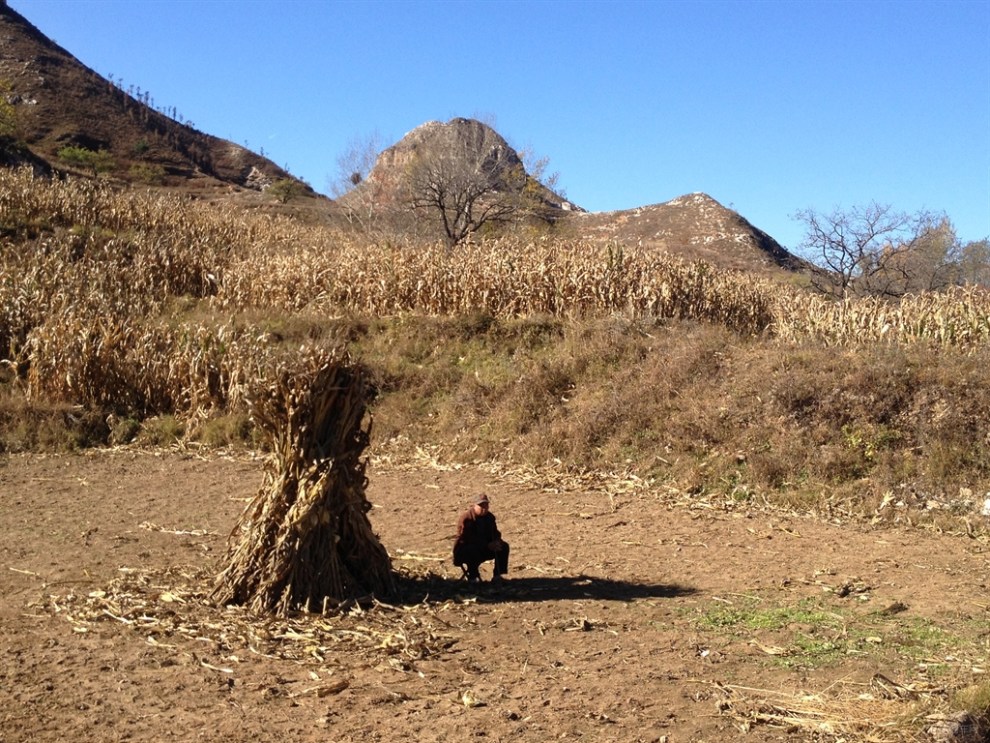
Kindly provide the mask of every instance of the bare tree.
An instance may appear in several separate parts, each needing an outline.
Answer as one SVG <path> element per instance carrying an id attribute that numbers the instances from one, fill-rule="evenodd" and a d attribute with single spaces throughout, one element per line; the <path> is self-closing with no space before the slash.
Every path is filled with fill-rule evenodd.
<path id="1" fill-rule="evenodd" d="M 381 134 L 377 131 L 367 136 L 351 138 L 345 150 L 336 158 L 337 172 L 329 183 L 331 193 L 334 197 L 338 198 L 351 191 L 366 179 L 374 166 L 379 153 L 384 149 Z"/>
<path id="2" fill-rule="evenodd" d="M 376 216 L 380 203 L 380 188 L 368 181 L 368 176 L 371 172 L 382 149 L 382 136 L 376 131 L 369 136 L 351 138 L 346 149 L 336 158 L 337 169 L 335 175 L 328 179 L 329 193 L 337 200 L 347 221 L 359 228 L 368 230 Z"/>
<path id="3" fill-rule="evenodd" d="M 528 180 L 523 165 L 515 151 L 490 127 L 470 120 L 454 120 L 455 126 L 445 125 L 428 143 L 420 146 L 409 165 L 407 201 L 413 209 L 425 213 L 438 224 L 448 245 L 454 246 L 486 225 L 501 222 L 522 209 L 526 202 L 525 188 Z"/>
<path id="4" fill-rule="evenodd" d="M 972 241 L 963 246 L 960 257 L 960 283 L 965 284 L 977 285 L 990 288 L 990 237 L 977 241 Z"/>
<path id="5" fill-rule="evenodd" d="M 549 171 L 550 158 L 546 156 L 538 156 L 532 148 L 526 147 L 519 151 L 519 156 L 522 161 L 526 172 L 534 182 L 541 184 L 544 188 L 560 197 L 562 201 L 566 199 L 566 193 L 560 186 L 560 175 L 558 171 Z"/>
<path id="6" fill-rule="evenodd" d="M 945 216 L 923 211 L 912 214 L 894 211 L 891 206 L 874 203 L 845 210 L 836 208 L 831 213 L 823 214 L 811 209 L 802 210 L 794 217 L 805 224 L 806 234 L 800 250 L 818 266 L 811 280 L 818 289 L 838 297 L 858 295 L 902 296 L 908 292 L 939 289 L 955 282 L 954 267 L 958 265 L 958 242 L 951 224 Z"/>
<path id="7" fill-rule="evenodd" d="M 902 296 L 906 294 L 930 291 L 940 291 L 962 283 L 961 267 L 962 245 L 950 220 L 944 216 L 918 223 L 917 234 L 908 241 L 900 245 L 890 247 L 884 254 L 884 289 L 887 296 Z"/>

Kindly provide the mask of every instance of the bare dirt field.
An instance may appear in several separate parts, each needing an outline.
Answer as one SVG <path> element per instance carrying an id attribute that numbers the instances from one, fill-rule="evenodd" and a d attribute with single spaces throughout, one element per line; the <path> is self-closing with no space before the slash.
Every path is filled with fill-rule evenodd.
<path id="1" fill-rule="evenodd" d="M 248 458 L 122 451 L 66 456 L 10 456 L 0 462 L 0 741 L 282 740 L 287 741 L 548 741 L 657 741 L 895 739 L 926 726 L 904 720 L 948 705 L 948 691 L 982 680 L 987 656 L 986 543 L 978 538 L 901 528 L 829 523 L 747 507 L 718 508 L 629 483 L 588 480 L 553 483 L 480 466 L 450 468 L 374 460 L 369 468 L 370 518 L 401 575 L 399 597 L 337 615 L 261 621 L 204 601 L 236 516 L 261 485 L 262 463 Z M 486 490 L 512 552 L 509 580 L 502 586 L 468 587 L 448 558 L 455 519 L 472 494 Z"/>

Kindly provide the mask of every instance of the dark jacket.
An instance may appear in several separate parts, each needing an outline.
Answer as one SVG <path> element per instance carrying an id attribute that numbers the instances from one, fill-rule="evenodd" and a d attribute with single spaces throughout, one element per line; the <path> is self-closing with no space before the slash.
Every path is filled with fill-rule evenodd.
<path id="1" fill-rule="evenodd" d="M 489 551 L 488 545 L 493 541 L 501 539 L 501 534 L 498 528 L 494 514 L 487 512 L 480 515 L 475 514 L 474 509 L 470 508 L 459 517 L 456 541 L 454 545 L 454 554 L 455 562 L 459 564 L 458 555 L 466 552 L 476 554 L 484 553 Z"/>

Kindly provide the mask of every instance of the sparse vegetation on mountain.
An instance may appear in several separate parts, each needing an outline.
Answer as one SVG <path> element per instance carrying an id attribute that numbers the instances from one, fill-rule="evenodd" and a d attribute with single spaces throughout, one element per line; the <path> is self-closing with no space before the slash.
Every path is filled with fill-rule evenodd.
<path id="1" fill-rule="evenodd" d="M 9 82 L 0 78 L 0 142 L 12 140 L 16 136 L 17 128 L 16 112 L 14 106 L 9 99 L 11 92 L 11 86 Z"/>
<path id="2" fill-rule="evenodd" d="M 161 186 L 165 184 L 166 178 L 166 172 L 163 166 L 158 164 L 136 163 L 129 168 L 128 174 L 130 179 L 135 183 L 140 184 Z"/>
<path id="3" fill-rule="evenodd" d="M 280 179 L 271 184 L 265 191 L 281 204 L 285 204 L 296 198 L 302 197 L 305 193 L 305 187 L 300 183 L 292 179 Z"/>
<path id="4" fill-rule="evenodd" d="M 44 35 L 11 7 L 4 5 L 0 7 L 0 79 L 9 83 L 9 90 L 0 98 L 14 106 L 20 138 L 29 148 L 30 157 L 18 159 L 56 170 L 81 167 L 91 173 L 90 160 L 80 166 L 62 161 L 58 152 L 66 148 L 79 148 L 96 152 L 104 150 L 115 160 L 114 177 L 142 180 L 142 175 L 130 176 L 132 166 L 162 167 L 166 174 L 165 186 L 203 196 L 265 200 L 258 198 L 261 184 L 292 176 L 270 160 L 228 141 L 198 131 L 172 109 L 155 110 L 151 94 L 119 79 L 112 81 L 98 75 Z M 327 202 L 306 188 L 308 200 L 325 210 Z M 251 181 L 252 172 L 263 175 Z M 293 207 L 302 214 L 303 204 Z"/>
<path id="5" fill-rule="evenodd" d="M 116 162 L 112 154 L 105 149 L 93 150 L 88 148 L 75 146 L 68 146 L 58 150 L 58 157 L 64 163 L 72 167 L 81 169 L 90 172 L 94 178 L 112 170 L 116 167 Z"/>

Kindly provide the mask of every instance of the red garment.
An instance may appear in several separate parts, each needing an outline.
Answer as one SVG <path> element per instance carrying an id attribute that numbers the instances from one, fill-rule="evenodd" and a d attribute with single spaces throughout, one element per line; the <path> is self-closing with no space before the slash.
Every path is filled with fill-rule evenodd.
<path id="1" fill-rule="evenodd" d="M 461 515 L 458 522 L 457 536 L 453 549 L 453 564 L 465 567 L 469 578 L 478 578 L 478 565 L 489 560 L 495 560 L 494 575 L 504 575 L 508 570 L 509 545 L 502 540 L 494 515 L 487 511 L 477 515 L 472 507 Z M 491 545 L 497 542 L 497 549 L 493 549 Z"/>
<path id="2" fill-rule="evenodd" d="M 454 547 L 456 553 L 458 547 L 481 548 L 487 549 L 491 542 L 501 539 L 501 533 L 497 527 L 496 518 L 493 513 L 486 511 L 479 515 L 471 507 L 461 515 L 458 522 L 457 537 Z"/>

